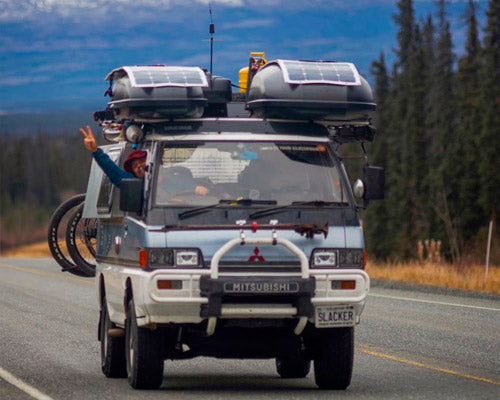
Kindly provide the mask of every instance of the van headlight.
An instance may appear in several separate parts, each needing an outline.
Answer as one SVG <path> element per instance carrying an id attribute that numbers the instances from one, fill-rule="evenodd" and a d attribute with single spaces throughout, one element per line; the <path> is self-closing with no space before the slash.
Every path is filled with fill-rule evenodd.
<path id="1" fill-rule="evenodd" d="M 199 261 L 199 255 L 197 250 L 175 250 L 175 254 L 176 266 L 199 266 L 200 262 Z"/>
<path id="2" fill-rule="evenodd" d="M 312 258 L 312 267 L 335 267 L 337 264 L 337 250 L 331 249 L 317 249 L 313 251 Z"/>
<path id="3" fill-rule="evenodd" d="M 175 268 L 203 267 L 202 258 L 199 249 L 186 249 L 164 248 L 147 248 L 147 267 L 155 269 L 158 268 Z"/>
<path id="4" fill-rule="evenodd" d="M 362 249 L 339 249 L 339 259 L 340 267 L 350 267 L 361 268 L 366 265 L 366 252 Z"/>
<path id="5" fill-rule="evenodd" d="M 311 268 L 363 268 L 366 264 L 366 252 L 362 249 L 344 249 L 314 249 L 311 258 Z"/>

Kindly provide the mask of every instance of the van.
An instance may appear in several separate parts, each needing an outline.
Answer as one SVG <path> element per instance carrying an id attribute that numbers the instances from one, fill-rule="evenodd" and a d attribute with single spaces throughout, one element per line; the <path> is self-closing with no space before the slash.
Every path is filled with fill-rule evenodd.
<path id="1" fill-rule="evenodd" d="M 124 179 L 119 189 L 113 186 L 94 161 L 80 218 L 85 221 L 95 221 L 94 256 L 96 291 L 100 314 L 98 336 L 101 343 L 101 367 L 106 377 L 126 377 L 134 389 L 156 389 L 162 384 L 165 361 L 197 357 L 275 359 L 277 373 L 283 378 L 302 378 L 308 374 L 313 361 L 316 386 L 322 389 L 346 389 L 352 377 L 355 327 L 360 321 L 371 282 L 365 268 L 366 256 L 357 200 L 365 203 L 383 197 L 384 175 L 380 168 L 365 165 L 363 177 L 351 188 L 338 148 L 344 143 L 372 141 L 376 131 L 370 123 L 375 106 L 369 86 L 352 64 L 278 60 L 261 67 L 252 80 L 242 102 L 233 103 L 227 78 L 214 77 L 199 69 L 154 66 L 121 68 L 108 75 L 112 98 L 107 109 L 94 115 L 111 143 L 101 148 L 120 166 L 133 148 L 147 151 L 147 173 L 143 179 Z"/>

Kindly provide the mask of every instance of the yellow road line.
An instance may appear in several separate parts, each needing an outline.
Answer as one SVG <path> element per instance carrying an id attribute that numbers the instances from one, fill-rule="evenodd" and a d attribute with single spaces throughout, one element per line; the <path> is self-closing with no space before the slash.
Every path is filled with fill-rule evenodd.
<path id="1" fill-rule="evenodd" d="M 16 270 L 41 276 L 49 277 L 54 278 L 61 280 L 69 281 L 79 283 L 90 285 L 94 285 L 93 279 L 90 281 L 85 278 L 79 278 L 66 275 L 62 275 L 62 273 L 56 273 L 25 267 L 9 264 L 4 263 L 0 262 L 0 266 Z"/>
<path id="2" fill-rule="evenodd" d="M 391 355 L 387 354 L 364 349 L 359 350 L 366 354 L 391 360 L 406 364 L 428 369 L 457 376 L 464 378 L 471 379 L 478 381 L 495 385 L 500 386 L 500 382 L 485 378 L 463 373 L 457 371 L 429 365 L 419 362 L 405 359 Z"/>

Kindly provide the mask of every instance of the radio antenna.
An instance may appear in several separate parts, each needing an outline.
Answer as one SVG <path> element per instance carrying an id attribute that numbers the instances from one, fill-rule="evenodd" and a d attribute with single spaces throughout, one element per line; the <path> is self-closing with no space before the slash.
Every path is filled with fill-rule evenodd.
<path id="1" fill-rule="evenodd" d="M 211 3 L 209 0 L 209 5 L 210 23 L 209 27 L 210 39 L 210 73 L 212 76 L 213 68 L 213 50 L 214 34 L 215 30 L 214 25 L 212 18 L 212 14 Z"/>

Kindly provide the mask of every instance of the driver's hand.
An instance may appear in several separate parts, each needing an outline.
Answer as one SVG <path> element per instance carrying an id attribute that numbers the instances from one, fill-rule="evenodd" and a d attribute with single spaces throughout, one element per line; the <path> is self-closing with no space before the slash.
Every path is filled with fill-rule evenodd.
<path id="1" fill-rule="evenodd" d="M 196 186 L 195 190 L 195 194 L 199 196 L 206 196 L 208 193 L 209 192 L 207 188 L 203 186 Z"/>
<path id="2" fill-rule="evenodd" d="M 82 128 L 79 129 L 83 136 L 85 137 L 84 142 L 86 149 L 92 152 L 96 152 L 98 148 L 96 141 L 94 137 L 91 129 L 90 126 L 87 126 L 87 131 L 86 131 Z"/>

